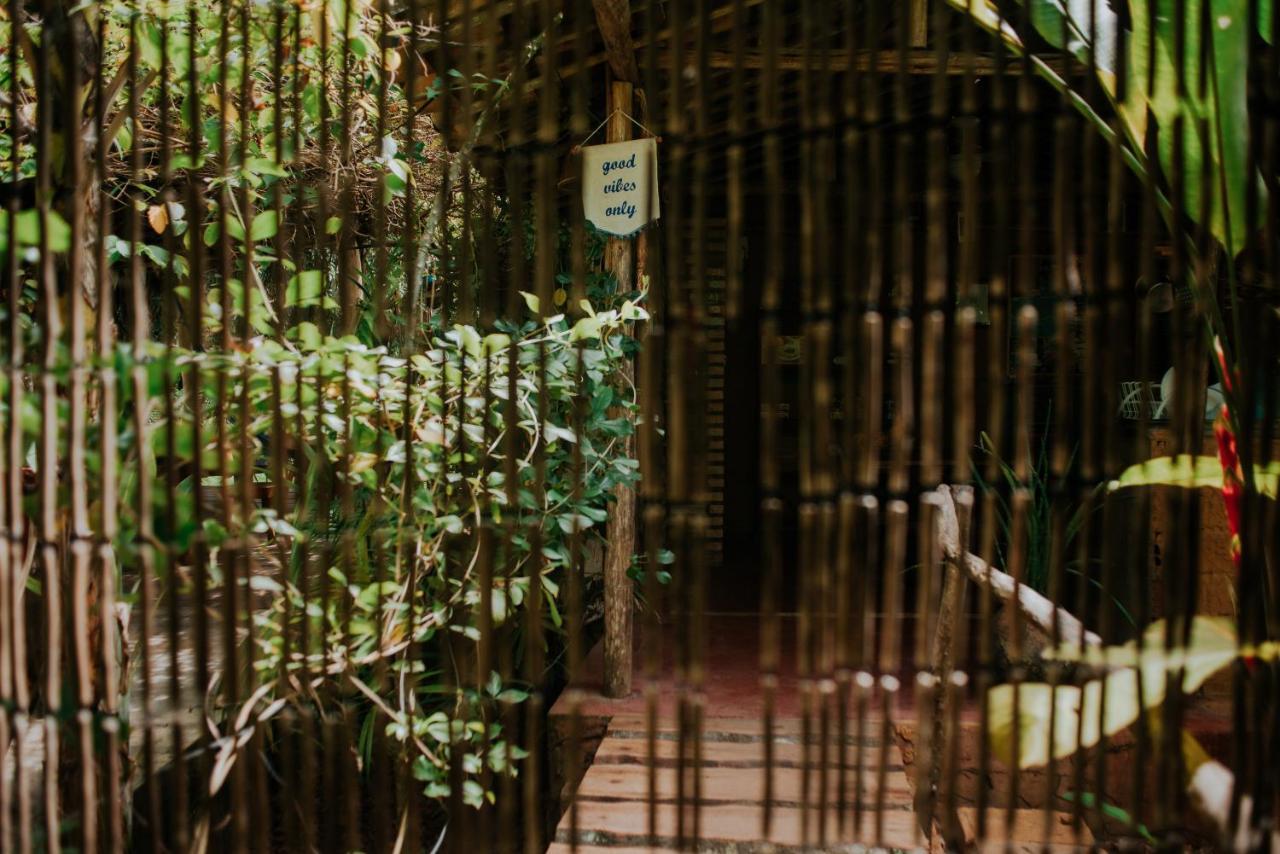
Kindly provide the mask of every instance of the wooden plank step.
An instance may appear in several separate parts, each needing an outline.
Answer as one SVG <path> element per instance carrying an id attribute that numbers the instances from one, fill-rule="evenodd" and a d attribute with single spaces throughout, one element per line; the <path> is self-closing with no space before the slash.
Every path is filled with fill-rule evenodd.
<path id="1" fill-rule="evenodd" d="M 648 842 L 649 821 L 648 806 L 642 802 L 630 802 L 625 804 L 584 801 L 578 805 L 579 841 L 595 844 L 643 846 Z M 728 804 L 703 807 L 700 812 L 700 836 L 702 843 L 754 843 L 762 840 L 763 811 L 759 805 Z M 883 821 L 883 839 L 874 839 L 874 816 L 864 812 L 861 833 L 847 826 L 843 840 L 839 831 L 839 817 L 830 809 L 825 815 L 827 845 L 857 841 L 882 844 L 894 848 L 914 848 L 918 846 L 915 818 L 909 806 L 903 809 L 886 810 L 878 815 Z M 807 841 L 811 845 L 817 842 L 818 811 L 776 806 L 772 811 L 769 841 L 778 845 L 796 847 Z M 673 847 L 677 831 L 677 809 L 673 804 L 659 804 L 656 811 L 656 828 L 660 846 Z M 557 842 L 568 843 L 568 822 L 564 821 L 559 831 Z M 807 818 L 810 828 L 808 839 L 802 832 L 801 818 Z"/>
<path id="2" fill-rule="evenodd" d="M 577 791 L 576 797 L 582 801 L 648 801 L 649 769 L 642 765 L 605 765 L 597 763 L 589 769 Z M 701 799 L 704 804 L 764 804 L 766 776 L 763 768 L 748 768 L 711 766 L 702 768 L 699 774 L 702 788 Z M 777 805 L 800 807 L 804 803 L 814 803 L 823 791 L 820 769 L 813 769 L 808 776 L 808 790 L 804 789 L 805 775 L 801 767 L 774 768 L 771 801 Z M 911 789 L 904 772 L 887 773 L 884 792 L 879 792 L 877 775 L 872 771 L 862 773 L 860 787 L 864 803 L 906 808 L 911 802 Z M 669 765 L 656 768 L 656 799 L 661 802 L 675 802 L 679 796 L 677 769 Z M 839 770 L 831 767 L 826 776 L 826 803 L 835 804 L 839 790 Z M 850 772 L 846 778 L 847 793 L 850 803 L 854 795 L 856 775 Z M 713 748 L 703 754 L 711 762 L 718 756 Z M 690 799 L 692 792 L 687 788 L 683 796 Z M 691 774 L 686 777 L 686 787 L 692 783 Z"/>
<path id="3" fill-rule="evenodd" d="M 1093 838 L 1089 828 L 1082 822 L 1077 832 L 1071 825 L 1072 817 L 1070 813 L 1054 812 L 1049 815 L 1049 839 L 1045 839 L 1045 812 L 1040 809 L 1014 809 L 1012 829 L 1007 824 L 1007 811 L 1001 808 L 987 808 L 985 835 L 980 841 L 977 837 L 977 808 L 961 807 L 956 811 L 967 842 L 984 851 L 1016 851 L 1030 853 L 1046 850 L 1059 851 L 1087 850 L 1092 848 Z"/>
<path id="4" fill-rule="evenodd" d="M 715 745 L 714 757 L 704 756 L 704 765 L 716 765 L 747 768 L 764 768 L 764 741 L 741 742 L 721 741 Z M 604 739 L 595 755 L 594 763 L 598 765 L 619 764 L 647 765 L 649 758 L 648 741 L 643 738 L 623 738 L 613 737 Z M 804 760 L 802 744 L 791 742 L 775 743 L 773 750 L 775 767 L 800 767 Z M 654 761 L 660 765 L 670 765 L 676 761 L 679 743 L 672 739 L 654 739 Z M 880 752 L 877 739 L 867 738 L 861 749 L 865 775 L 874 773 L 878 765 Z M 888 751 L 888 767 L 890 771 L 901 771 L 903 767 L 897 745 L 891 744 Z M 858 745 L 850 744 L 845 747 L 845 760 L 852 774 L 858 755 Z M 833 765 L 839 762 L 838 749 L 834 744 L 828 747 L 831 756 L 829 760 Z M 820 751 L 814 745 L 811 761 L 817 762 Z"/>
<path id="5" fill-rule="evenodd" d="M 706 716 L 703 721 L 702 732 L 704 739 L 713 739 L 739 741 L 760 741 L 764 731 L 763 721 L 759 718 L 745 718 Z M 621 733 L 632 733 L 631 737 L 643 737 L 647 730 L 646 717 L 642 714 L 618 714 L 610 719 L 608 737 L 623 737 Z M 804 731 L 802 719 L 794 717 L 786 717 L 773 720 L 771 735 L 777 740 L 794 740 Z M 674 738 L 678 730 L 676 721 L 670 717 L 662 717 L 657 722 L 656 731 L 666 737 Z M 878 715 L 869 715 L 863 721 L 864 733 L 868 736 L 877 737 L 884 723 Z M 819 721 L 815 715 L 810 722 L 810 728 L 816 738 L 819 731 Z M 856 721 L 850 719 L 847 729 L 851 737 L 856 731 Z M 830 728 L 832 736 L 838 731 L 833 719 Z"/>

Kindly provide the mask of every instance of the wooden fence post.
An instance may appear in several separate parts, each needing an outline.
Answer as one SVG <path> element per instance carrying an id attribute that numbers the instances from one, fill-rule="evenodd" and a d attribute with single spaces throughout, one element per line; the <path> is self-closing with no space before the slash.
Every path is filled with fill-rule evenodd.
<path id="1" fill-rule="evenodd" d="M 633 586 L 628 574 L 635 548 L 636 534 L 636 497 L 633 487 L 620 485 L 614 489 L 615 503 L 607 524 L 607 539 L 604 572 L 604 694 L 609 697 L 624 697 L 630 693 L 632 684 Z M 621 142 L 631 139 L 631 122 L 627 115 L 632 111 L 633 87 L 630 82 L 614 81 L 610 88 L 609 108 L 611 115 L 606 130 L 608 142 Z M 634 268 L 634 247 L 632 238 L 611 238 L 608 242 L 605 257 L 606 265 L 613 273 L 619 290 L 630 291 Z M 629 382 L 634 374 L 630 362 L 626 361 L 619 369 Z M 629 456 L 634 452 L 634 439 L 628 436 L 624 453 Z"/>

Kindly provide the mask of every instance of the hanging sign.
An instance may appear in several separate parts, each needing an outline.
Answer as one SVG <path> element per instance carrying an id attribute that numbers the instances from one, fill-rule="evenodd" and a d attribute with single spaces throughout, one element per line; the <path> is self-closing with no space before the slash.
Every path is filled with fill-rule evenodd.
<path id="1" fill-rule="evenodd" d="M 583 200 L 585 220 L 600 231 L 616 237 L 631 237 L 660 216 L 657 182 L 657 147 L 655 138 L 649 137 L 631 141 L 588 146 L 581 149 L 583 164 Z"/>

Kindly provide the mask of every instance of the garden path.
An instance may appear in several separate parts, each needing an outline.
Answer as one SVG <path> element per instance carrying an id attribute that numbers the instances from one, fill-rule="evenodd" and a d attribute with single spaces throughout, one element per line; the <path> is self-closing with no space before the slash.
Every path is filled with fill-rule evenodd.
<path id="1" fill-rule="evenodd" d="M 828 727 L 824 738 L 820 715 L 811 714 L 806 734 L 804 685 L 793 670 L 795 619 L 783 617 L 772 730 L 766 740 L 764 729 L 765 700 L 759 666 L 759 616 L 749 614 L 709 615 L 705 678 L 700 695 L 681 690 L 668 654 L 656 679 L 637 678 L 637 688 L 628 698 L 603 697 L 601 648 L 589 655 L 575 690 L 566 691 L 552 709 L 551 720 L 562 763 L 568 754 L 574 706 L 580 718 L 580 750 L 589 764 L 579 783 L 565 782 L 565 805 L 549 854 L 569 854 L 575 837 L 580 854 L 618 854 L 680 850 L 681 833 L 693 836 L 693 739 L 688 740 L 683 764 L 677 713 L 681 699 L 699 698 L 704 714 L 700 747 L 699 851 L 742 853 L 760 851 L 864 851 L 870 846 L 900 850 L 941 849 L 940 838 L 927 839 L 916 818 L 913 771 L 916 716 L 910 690 L 904 689 L 887 705 L 877 693 L 865 707 L 851 702 L 842 733 L 831 686 L 811 695 L 828 697 Z M 1087 827 L 1074 831 L 1066 814 L 1044 812 L 1020 803 L 1016 810 L 994 809 L 989 813 L 982 847 L 1005 851 L 1005 820 L 1010 817 L 1014 850 L 1041 851 L 1047 825 L 1051 851 L 1086 850 L 1093 840 Z M 967 792 L 961 795 L 956 815 L 967 840 L 977 838 L 976 813 Z M 976 754 L 960 756 L 962 777 L 977 779 Z M 962 711 L 962 726 L 970 736 L 977 726 L 976 709 Z M 656 726 L 647 726 L 649 698 L 655 699 Z M 638 637 L 636 662 L 643 665 L 646 640 Z M 771 784 L 765 754 L 770 741 L 773 755 Z M 665 637 L 656 640 L 661 646 L 672 647 Z"/>

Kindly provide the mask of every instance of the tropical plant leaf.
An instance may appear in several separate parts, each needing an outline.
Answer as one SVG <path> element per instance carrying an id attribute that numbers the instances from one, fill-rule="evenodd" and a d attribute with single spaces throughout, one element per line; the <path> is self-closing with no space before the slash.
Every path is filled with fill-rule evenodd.
<path id="1" fill-rule="evenodd" d="M 1183 205 L 1189 216 L 1199 221 L 1205 204 L 1209 206 L 1209 229 L 1232 257 L 1244 248 L 1251 226 L 1245 220 L 1245 200 L 1250 180 L 1248 165 L 1248 132 L 1247 75 L 1248 57 L 1247 0 L 1185 0 L 1184 50 L 1179 64 L 1174 20 L 1176 4 L 1173 0 L 1158 0 L 1156 15 L 1154 89 L 1149 95 L 1150 113 L 1157 126 L 1157 140 L 1161 169 L 1175 187 L 1177 123 L 1181 119 Z M 1205 67 L 1209 79 L 1201 80 L 1201 19 L 1203 3 L 1210 2 L 1211 36 Z M 1200 180 L 1205 159 L 1209 159 L 1209 184 Z M 1180 92 L 1178 81 L 1180 64 L 1184 85 Z M 1259 182 L 1259 196 L 1265 192 Z"/>
<path id="2" fill-rule="evenodd" d="M 1187 488 L 1211 488 L 1220 489 L 1223 485 L 1223 473 L 1221 464 L 1216 457 L 1205 455 L 1181 455 L 1174 457 L 1159 457 L 1128 467 L 1119 477 L 1108 484 L 1108 490 L 1142 486 L 1173 486 Z M 1277 497 L 1277 485 L 1280 480 L 1280 460 L 1266 465 L 1254 467 L 1254 479 L 1258 493 L 1273 498 Z"/>
<path id="3" fill-rule="evenodd" d="M 1170 187 L 1181 190 L 1183 208 L 1192 220 L 1201 221 L 1233 257 L 1244 248 L 1253 225 L 1244 218 L 1251 181 L 1261 200 L 1266 194 L 1259 176 L 1248 168 L 1249 133 L 1247 79 L 1250 40 L 1248 0 L 1150 0 L 1127 0 L 1129 32 L 1122 32 L 1121 18 L 1106 0 L 1027 0 L 1031 25 L 1049 44 L 1093 65 L 1100 83 L 1123 120 L 1131 161 L 1152 175 L 1156 169 L 1146 159 L 1147 132 L 1154 128 L 1159 167 Z M 1014 52 L 1021 53 L 1025 39 L 990 0 L 947 0 L 986 29 L 999 34 Z M 1271 1 L 1258 3 L 1258 30 L 1270 34 Z M 1117 72 L 1120 49 L 1124 49 L 1126 76 L 1123 102 L 1118 102 Z M 1073 92 L 1072 103 L 1103 130 L 1106 122 Z M 1070 84 L 1045 64 L 1037 64 L 1036 71 L 1069 92 Z M 1203 50 L 1205 78 L 1201 78 L 1201 18 L 1208 12 L 1210 38 Z M 1175 20 L 1179 6 L 1185 15 L 1179 59 Z"/>
<path id="4" fill-rule="evenodd" d="M 1034 0 L 1030 5 L 1030 17 L 1032 24 L 1044 39 L 1055 47 L 1065 50 L 1083 62 L 1091 63 L 1110 93 L 1115 91 L 1115 71 L 1118 66 L 1118 54 L 1120 31 L 1119 18 L 1106 0 Z"/>
<path id="5" fill-rule="evenodd" d="M 1124 646 L 1090 650 L 1060 648 L 1050 654 L 1058 660 L 1081 661 L 1115 668 L 1103 678 L 1087 681 L 1083 686 L 1036 683 L 998 685 L 990 690 L 988 728 L 994 754 L 1007 763 L 1014 764 L 1015 748 L 1018 767 L 1029 768 L 1047 764 L 1051 755 L 1058 760 L 1097 743 L 1102 734 L 1114 735 L 1132 724 L 1145 709 L 1159 706 L 1165 698 L 1169 675 L 1181 672 L 1183 692 L 1194 692 L 1211 676 L 1232 662 L 1239 653 L 1234 625 L 1225 618 L 1195 617 L 1187 646 L 1165 649 L 1166 621 L 1157 621 L 1146 628 L 1141 648 L 1134 641 Z"/>
<path id="6" fill-rule="evenodd" d="M 1000 36 L 1010 47 L 1021 50 L 1022 42 L 1015 30 L 1002 16 L 996 3 L 992 0 L 947 0 L 952 6 L 971 16 L 981 25 L 989 31 Z"/>

